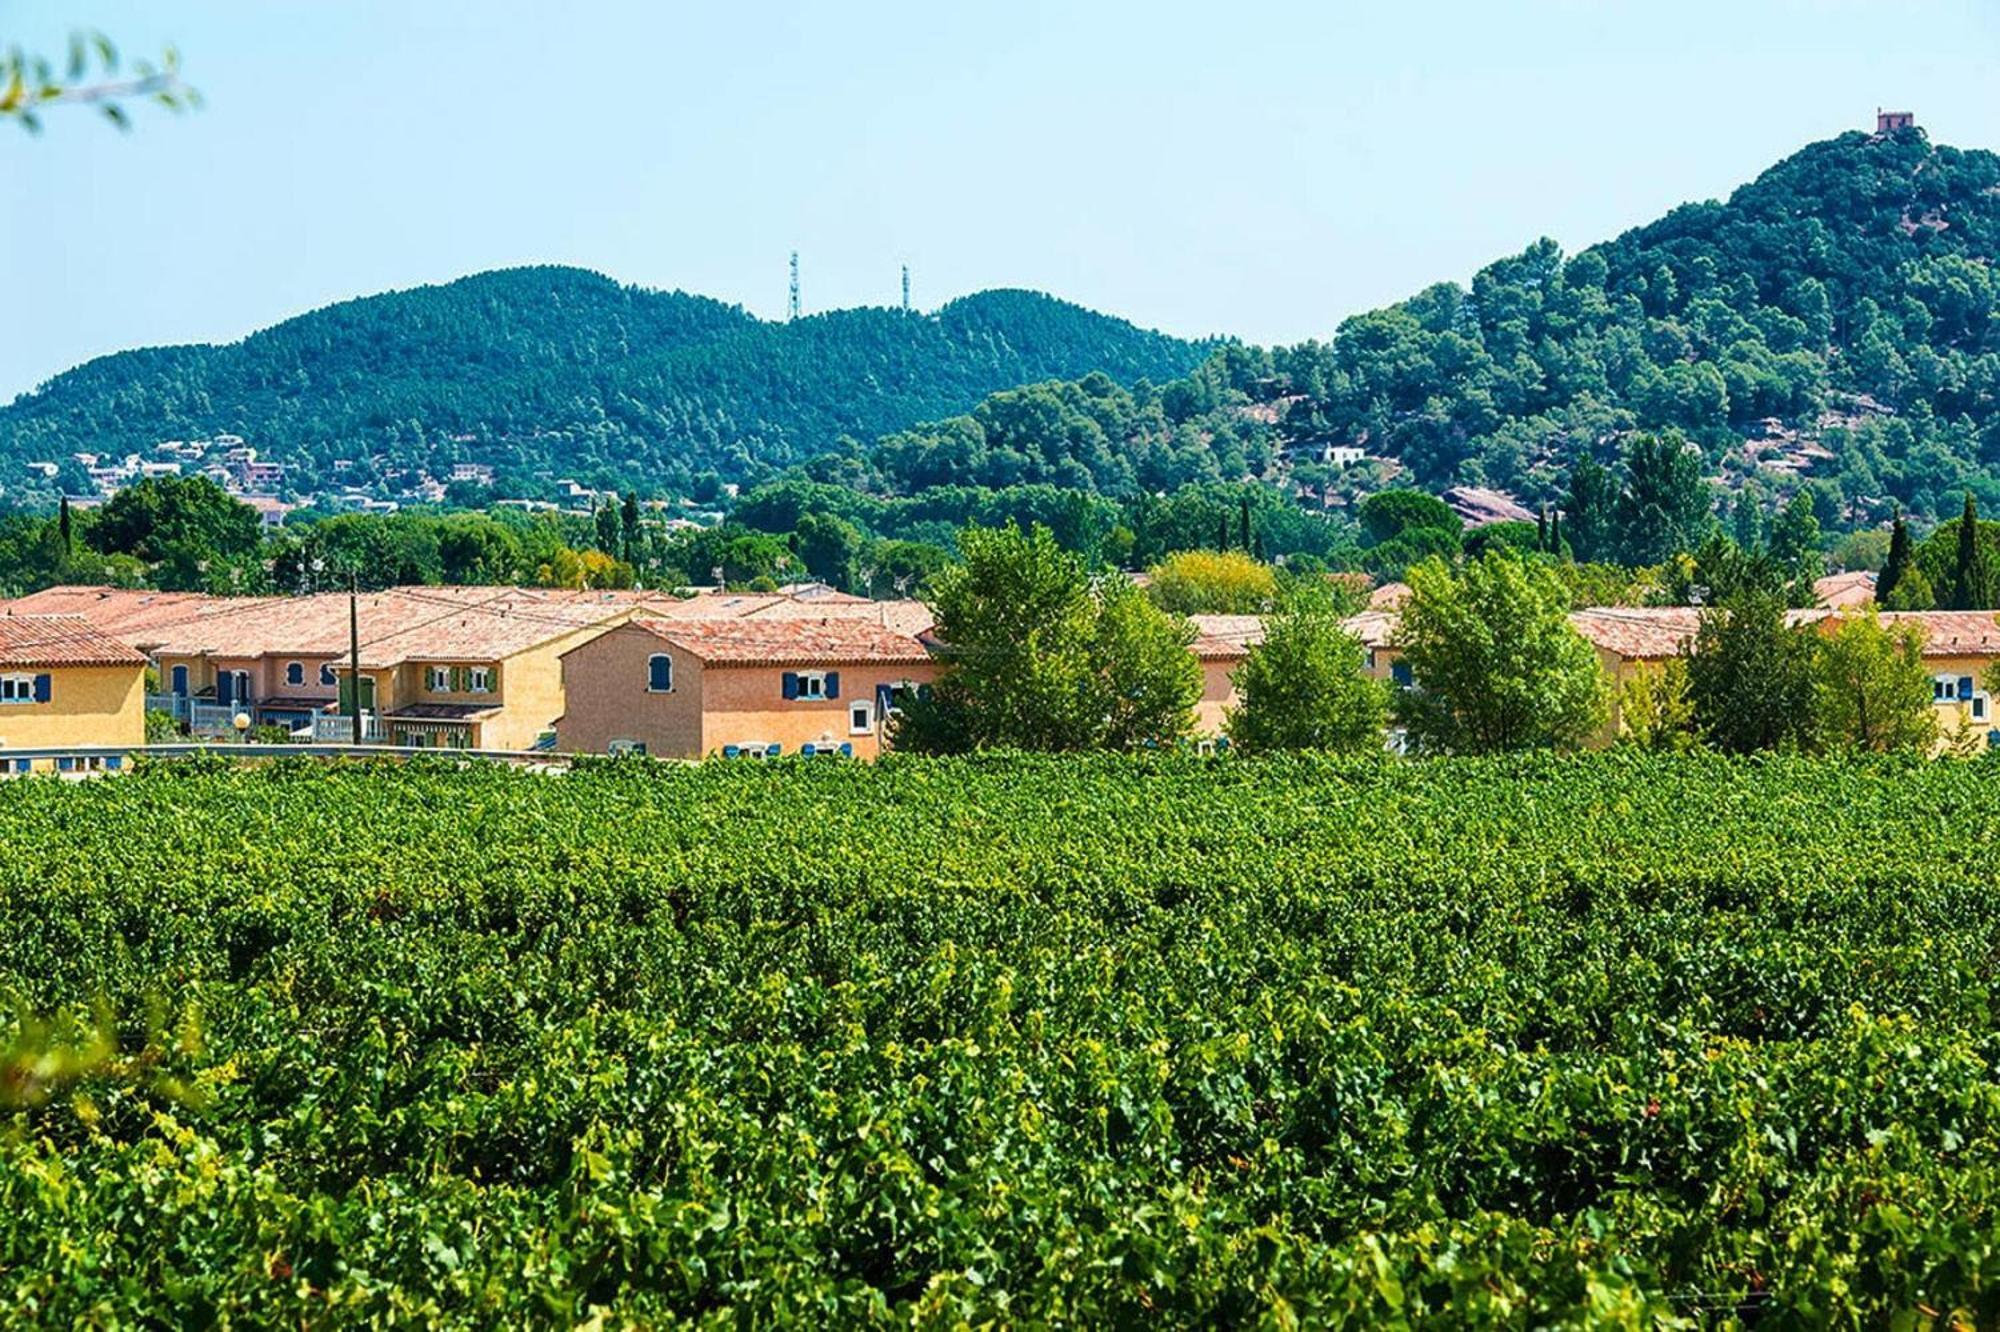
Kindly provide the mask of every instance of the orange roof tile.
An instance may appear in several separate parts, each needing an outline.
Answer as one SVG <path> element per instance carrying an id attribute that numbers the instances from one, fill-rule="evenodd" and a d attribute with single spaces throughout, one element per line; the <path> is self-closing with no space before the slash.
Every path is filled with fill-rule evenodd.
<path id="1" fill-rule="evenodd" d="M 858 617 L 830 616 L 809 619 L 755 620 L 684 620 L 641 618 L 631 623 L 711 665 L 809 665 L 877 662 L 912 663 L 930 660 L 929 648 L 915 635 L 897 631 Z"/>
<path id="2" fill-rule="evenodd" d="M 91 624 L 85 617 L 70 615 L 18 615 L 11 612 L 0 615 L 0 667 L 27 668 L 50 668 L 96 666 L 145 667 L 147 660 L 143 653 Z"/>
<path id="3" fill-rule="evenodd" d="M 1701 609 L 1692 607 L 1599 607 L 1570 612 L 1570 624 L 1594 646 L 1629 660 L 1660 660 L 1689 651 L 1700 624 Z"/>

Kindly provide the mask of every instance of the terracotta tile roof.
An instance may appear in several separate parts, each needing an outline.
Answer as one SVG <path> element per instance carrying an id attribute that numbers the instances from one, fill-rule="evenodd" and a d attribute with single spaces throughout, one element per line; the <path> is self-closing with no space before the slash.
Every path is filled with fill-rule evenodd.
<path id="1" fill-rule="evenodd" d="M 597 625 L 613 623 L 631 612 L 632 605 L 571 598 L 547 599 L 533 589 L 406 587 L 361 595 L 357 604 L 362 665 L 366 669 L 390 668 L 410 661 L 492 662 Z M 251 658 L 269 656 L 345 660 L 349 651 L 349 599 L 346 593 L 330 593 L 249 604 L 236 614 L 206 616 L 165 633 L 156 650 L 164 654 Z"/>
<path id="2" fill-rule="evenodd" d="M 1394 634 L 1398 624 L 1398 616 L 1391 611 L 1371 610 L 1342 620 L 1343 628 L 1360 640 L 1364 647 L 1372 650 L 1394 647 Z"/>
<path id="3" fill-rule="evenodd" d="M 1916 622 L 1925 634 L 1922 655 L 1928 657 L 1973 657 L 2000 656 L 2000 619 L 1993 611 L 1970 611 L 1962 612 L 1931 611 L 1927 612 L 1883 612 L 1879 618 L 1887 627 Z"/>
<path id="4" fill-rule="evenodd" d="M 833 615 L 809 619 L 755 620 L 684 620 L 641 618 L 632 623 L 711 665 L 832 665 L 848 663 L 916 663 L 930 660 L 930 652 L 918 636 L 893 630 L 859 617 Z"/>
<path id="5" fill-rule="evenodd" d="M 238 613 L 247 608 L 270 603 L 268 598 L 222 598 L 194 592 L 171 592 L 91 586 L 66 585 L 49 588 L 4 604 L 4 608 L 23 614 L 76 614 L 88 619 L 93 626 L 122 639 L 141 650 L 150 650 L 171 629 L 212 615 Z"/>
<path id="6" fill-rule="evenodd" d="M 1197 637 L 1191 648 L 1197 657 L 1206 660 L 1226 660 L 1247 657 L 1250 648 L 1262 642 L 1264 635 L 1263 619 L 1256 615 L 1203 614 L 1188 617 L 1197 631 Z"/>
<path id="7" fill-rule="evenodd" d="M 1827 575 L 1814 582 L 1815 603 L 1821 607 L 1840 609 L 1868 605 L 1874 601 L 1877 575 L 1869 571 L 1851 571 Z"/>
<path id="8" fill-rule="evenodd" d="M 1400 606 L 1410 596 L 1410 589 L 1405 582 L 1390 582 L 1373 590 L 1369 597 L 1369 609 L 1374 610 L 1392 610 Z"/>
<path id="9" fill-rule="evenodd" d="M 92 666 L 120 666 L 145 667 L 147 660 L 143 653 L 91 624 L 81 615 L 25 615 L 10 613 L 0 614 L 0 667 L 27 668 L 50 668 Z"/>
<path id="10" fill-rule="evenodd" d="M 1602 607 L 1574 611 L 1568 616 L 1573 627 L 1594 646 L 1629 660 L 1660 660 L 1689 651 L 1699 626 L 1701 609 L 1690 607 Z"/>

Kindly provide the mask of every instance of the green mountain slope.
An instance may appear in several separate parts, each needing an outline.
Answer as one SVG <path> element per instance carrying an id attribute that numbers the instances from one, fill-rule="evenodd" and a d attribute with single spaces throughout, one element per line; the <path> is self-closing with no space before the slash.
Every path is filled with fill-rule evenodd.
<path id="1" fill-rule="evenodd" d="M 1253 474 L 1336 499 L 1385 484 L 1493 486 L 1529 502 L 1557 500 L 1579 458 L 1614 459 L 1624 438 L 1638 431 L 1678 430 L 1703 450 L 1709 471 L 1762 510 L 1803 484 L 1828 525 L 1876 521 L 1896 503 L 1922 514 L 1956 512 L 1961 485 L 2000 503 L 2000 281 L 2000 157 L 1936 146 L 1914 129 L 1883 138 L 1856 133 L 1806 147 L 1722 201 L 1685 205 L 1656 222 L 1567 258 L 1547 239 L 1478 272 L 1469 286 L 1442 282 L 1399 304 L 1346 319 L 1332 340 L 1269 351 L 1227 346 L 1195 374 L 1134 399 L 1089 382 L 1001 392 L 968 416 L 886 436 L 869 455 L 880 489 L 906 493 L 941 484 L 1004 484 L 1013 479 L 1079 482 L 1113 494 Z M 1334 469 L 1305 462 L 1332 447 L 1358 448 L 1375 461 Z"/>
<path id="2" fill-rule="evenodd" d="M 826 451 L 844 434 L 865 437 L 971 407 L 986 393 L 1021 382 L 1101 371 L 1123 381 L 1173 377 L 1195 366 L 1207 349 L 1032 292 L 990 291 L 956 301 L 931 314 L 863 308 L 773 324 L 707 298 L 626 287 L 581 269 L 538 267 L 486 273 L 448 284 L 353 300 L 300 316 L 231 345 L 147 349 L 100 358 L 63 375 L 0 411 L 0 467 L 90 451 L 140 452 L 161 439 L 239 433 L 269 456 L 301 465 L 304 478 L 326 475 L 333 459 L 382 456 L 384 469 L 470 458 L 524 471 L 550 469 L 674 489 L 703 468 L 734 476 Z"/>

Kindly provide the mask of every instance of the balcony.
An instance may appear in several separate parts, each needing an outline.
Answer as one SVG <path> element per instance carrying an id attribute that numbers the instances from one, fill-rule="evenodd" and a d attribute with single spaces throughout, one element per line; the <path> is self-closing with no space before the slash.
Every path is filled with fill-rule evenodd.
<path id="1" fill-rule="evenodd" d="M 316 715 L 313 719 L 312 740 L 317 743 L 354 743 L 352 718 L 345 715 Z M 365 712 L 362 717 L 362 743 L 383 743 L 388 735 L 380 715 Z"/>
<path id="2" fill-rule="evenodd" d="M 169 693 L 161 694 L 149 694 L 145 696 L 145 710 L 163 712 L 169 714 L 177 721 L 187 721 L 190 701 L 187 696 Z"/>

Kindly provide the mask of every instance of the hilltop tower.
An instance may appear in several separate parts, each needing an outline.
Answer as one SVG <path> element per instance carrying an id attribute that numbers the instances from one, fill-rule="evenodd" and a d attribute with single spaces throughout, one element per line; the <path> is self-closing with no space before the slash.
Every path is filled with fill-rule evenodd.
<path id="1" fill-rule="evenodd" d="M 1885 135 L 1914 126 L 1914 113 L 1907 111 L 1885 111 L 1878 107 L 1876 134 Z"/>
<path id="2" fill-rule="evenodd" d="M 901 269 L 901 307 L 906 312 L 910 311 L 911 305 L 910 271 L 906 263 Z"/>
<path id="3" fill-rule="evenodd" d="M 793 320 L 799 319 L 801 312 L 801 307 L 798 251 L 794 251 L 790 253 L 789 270 L 789 288 L 788 317 Z"/>

